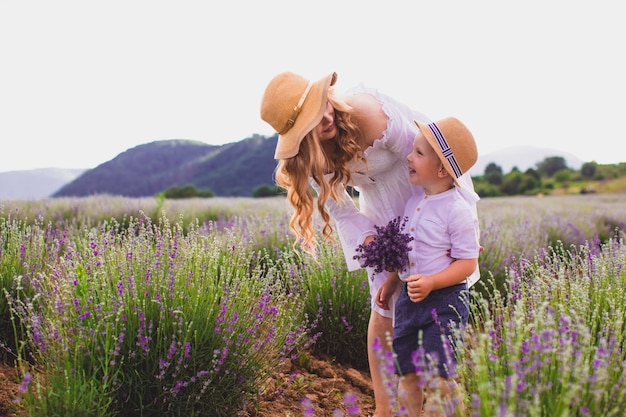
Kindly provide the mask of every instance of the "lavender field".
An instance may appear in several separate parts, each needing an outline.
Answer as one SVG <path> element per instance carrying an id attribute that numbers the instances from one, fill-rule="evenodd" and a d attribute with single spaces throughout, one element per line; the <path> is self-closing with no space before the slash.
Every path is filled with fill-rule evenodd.
<path id="1" fill-rule="evenodd" d="M 0 202 L 0 284 L 2 288 L 0 338 L 2 360 L 17 363 L 22 380 L 14 411 L 30 416 L 236 416 L 241 409 L 254 408 L 255 399 L 266 390 L 265 379 L 286 359 L 303 361 L 316 350 L 361 367 L 369 312 L 367 277 L 363 271 L 347 272 L 340 248 L 326 244 L 315 261 L 294 248 L 288 225 L 290 213 L 283 198 L 258 199 L 230 198 L 176 200 L 93 197 L 89 198 Z M 459 331 L 454 343 L 460 346 L 459 383 L 464 386 L 467 416 L 621 416 L 626 406 L 626 283 L 624 235 L 626 228 L 626 194 L 601 194 L 580 196 L 492 198 L 478 202 L 481 227 L 481 281 L 472 288 L 470 326 Z M 327 415 L 360 415 L 354 407 L 344 410 L 329 410 Z M 393 382 L 393 358 L 389 358 L 386 374 Z M 420 363 L 427 384 L 428 370 L 435 364 Z M 304 404 L 302 415 L 312 415 Z"/>

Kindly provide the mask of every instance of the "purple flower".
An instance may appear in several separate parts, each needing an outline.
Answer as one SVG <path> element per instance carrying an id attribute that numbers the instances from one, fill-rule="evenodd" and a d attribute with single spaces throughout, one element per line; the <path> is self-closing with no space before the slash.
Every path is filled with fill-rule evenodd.
<path id="1" fill-rule="evenodd" d="M 19 387 L 18 390 L 20 394 L 24 394 L 28 391 L 28 387 L 32 379 L 32 374 L 28 373 L 27 371 L 24 375 Z"/>
<path id="2" fill-rule="evenodd" d="M 406 216 L 400 224 L 401 216 L 390 221 L 385 227 L 375 226 L 377 234 L 374 240 L 367 245 L 360 244 L 356 250 L 357 254 L 354 259 L 359 260 L 362 267 L 374 267 L 374 271 L 378 273 L 384 270 L 389 271 L 397 270 L 402 271 L 406 269 L 407 261 L 407 254 L 410 249 L 409 244 L 415 238 L 409 234 L 401 232 L 409 218 Z"/>

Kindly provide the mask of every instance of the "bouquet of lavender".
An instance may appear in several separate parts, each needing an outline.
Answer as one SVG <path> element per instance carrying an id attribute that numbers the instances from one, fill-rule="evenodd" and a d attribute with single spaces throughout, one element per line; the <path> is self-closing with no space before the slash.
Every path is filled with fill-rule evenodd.
<path id="1" fill-rule="evenodd" d="M 401 271 L 406 268 L 407 254 L 410 249 L 408 245 L 415 237 L 402 232 L 409 217 L 405 217 L 400 224 L 401 217 L 396 217 L 398 218 L 391 220 L 385 227 L 375 226 L 377 234 L 374 240 L 367 245 L 360 244 L 355 251 L 359 254 L 354 256 L 354 259 L 359 260 L 362 267 L 374 267 L 376 274 L 384 270 L 391 271 L 396 270 Z"/>

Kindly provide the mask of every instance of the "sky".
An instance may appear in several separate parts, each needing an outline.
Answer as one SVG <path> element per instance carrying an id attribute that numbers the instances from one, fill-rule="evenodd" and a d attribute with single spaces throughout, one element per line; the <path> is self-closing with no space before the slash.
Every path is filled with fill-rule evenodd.
<path id="1" fill-rule="evenodd" d="M 583 160 L 607 164 L 625 162 L 626 80 L 626 27 L 620 1 L 573 2 L 556 0 L 496 1 L 399 1 L 327 0 L 131 1 L 18 1 L 0 0 L 0 172 L 53 167 L 91 169 L 138 145 L 166 139 L 189 139 L 217 145 L 239 141 L 257 133 L 268 136 L 274 133 L 258 114 L 262 95 L 271 78 L 284 71 L 293 71 L 314 81 L 337 71 L 339 93 L 359 84 L 378 89 L 435 120 L 449 116 L 460 118 L 473 132 L 481 155 L 518 145 L 562 150 Z"/>

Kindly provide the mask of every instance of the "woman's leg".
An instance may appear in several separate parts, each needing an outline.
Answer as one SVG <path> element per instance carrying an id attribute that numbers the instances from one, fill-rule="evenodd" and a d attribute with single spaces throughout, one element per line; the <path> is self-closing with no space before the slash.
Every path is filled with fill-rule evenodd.
<path id="1" fill-rule="evenodd" d="M 391 318 L 385 317 L 372 309 L 368 327 L 367 341 L 368 349 L 367 347 L 368 360 L 374 395 L 376 409 L 373 417 L 389 417 L 393 416 L 390 397 L 386 389 L 386 385 L 380 368 L 380 362 L 373 348 L 376 338 L 385 351 L 389 351 L 388 340 L 391 340 L 393 333 L 393 323 Z"/>

